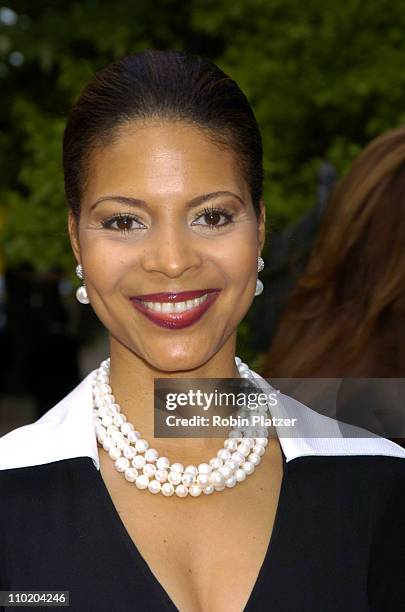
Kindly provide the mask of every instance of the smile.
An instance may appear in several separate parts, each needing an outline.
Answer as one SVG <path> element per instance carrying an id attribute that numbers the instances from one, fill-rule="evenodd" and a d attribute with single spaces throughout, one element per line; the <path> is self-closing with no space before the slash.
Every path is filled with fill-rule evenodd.
<path id="1" fill-rule="evenodd" d="M 147 307 L 156 312 L 168 313 L 179 312 L 184 312 L 192 309 L 198 306 L 204 302 L 207 298 L 209 294 L 205 294 L 200 298 L 196 298 L 192 300 L 188 300 L 183 302 L 143 302 Z"/>
<path id="2" fill-rule="evenodd" d="M 220 289 L 203 289 L 205 290 L 171 293 L 149 294 L 130 298 L 132 305 L 147 318 L 159 326 L 172 329 L 179 329 L 190 326 L 195 323 L 206 313 L 218 296 Z"/>

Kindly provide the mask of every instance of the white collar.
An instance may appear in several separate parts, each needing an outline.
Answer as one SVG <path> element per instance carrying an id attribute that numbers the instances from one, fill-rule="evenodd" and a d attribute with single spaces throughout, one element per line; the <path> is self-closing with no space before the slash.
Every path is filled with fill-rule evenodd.
<path id="1" fill-rule="evenodd" d="M 57 404 L 34 423 L 20 427 L 0 438 L 0 469 L 7 469 L 39 465 L 76 457 L 91 457 L 95 465 L 99 470 L 98 451 L 93 422 L 92 393 L 92 381 L 96 371 L 95 369 L 75 388 Z"/>
<path id="2" fill-rule="evenodd" d="M 78 386 L 38 420 L 33 423 L 16 429 L 0 438 L 0 470 L 40 465 L 77 457 L 91 457 L 96 468 L 100 469 L 99 457 L 93 422 L 92 391 L 92 382 L 97 370 L 93 370 Z M 291 437 L 289 431 L 284 437 L 282 428 L 276 427 L 282 449 L 288 462 L 298 457 L 309 456 L 375 455 L 381 455 L 405 458 L 405 449 L 393 442 L 379 436 L 369 437 L 347 437 L 351 431 L 355 434 L 359 428 L 339 423 L 333 419 L 319 414 L 290 397 L 280 394 L 278 404 L 271 409 L 272 415 L 278 418 L 298 418 L 299 428 L 299 436 Z M 252 372 L 262 389 L 273 389 L 259 374 Z M 309 433 L 315 431 L 323 437 L 311 437 Z"/>

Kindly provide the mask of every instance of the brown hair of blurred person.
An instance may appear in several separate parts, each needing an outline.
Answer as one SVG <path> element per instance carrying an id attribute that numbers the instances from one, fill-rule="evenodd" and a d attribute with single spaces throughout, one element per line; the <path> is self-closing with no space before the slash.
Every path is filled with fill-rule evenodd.
<path id="1" fill-rule="evenodd" d="M 268 377 L 405 377 L 405 126 L 383 134 L 371 142 L 355 160 L 348 174 L 336 185 L 330 199 L 306 269 L 289 299 L 262 369 L 262 374 Z"/>

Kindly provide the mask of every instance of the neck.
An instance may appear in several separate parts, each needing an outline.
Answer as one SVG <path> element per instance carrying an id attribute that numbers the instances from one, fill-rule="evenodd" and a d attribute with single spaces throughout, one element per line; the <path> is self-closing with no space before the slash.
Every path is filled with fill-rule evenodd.
<path id="1" fill-rule="evenodd" d="M 110 337 L 110 386 L 118 404 L 128 420 L 149 444 L 158 451 L 160 456 L 168 456 L 170 460 L 180 462 L 184 464 L 196 464 L 207 461 L 209 457 L 214 456 L 225 438 L 154 438 L 154 378 L 240 378 L 239 372 L 234 360 L 236 337 L 230 339 L 220 351 L 204 362 L 192 368 L 168 372 L 157 369 Z"/>

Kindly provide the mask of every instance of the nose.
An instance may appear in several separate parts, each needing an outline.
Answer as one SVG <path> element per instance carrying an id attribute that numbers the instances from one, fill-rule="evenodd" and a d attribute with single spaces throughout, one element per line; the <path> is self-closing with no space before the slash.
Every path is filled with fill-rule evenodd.
<path id="1" fill-rule="evenodd" d="M 198 268 L 201 264 L 202 259 L 201 254 L 196 248 L 195 239 L 190 235 L 186 228 L 179 227 L 179 224 L 169 224 L 158 231 L 153 232 L 145 248 L 142 261 L 143 267 L 147 272 L 159 272 L 169 278 L 175 278 L 179 277 L 189 270 Z"/>

